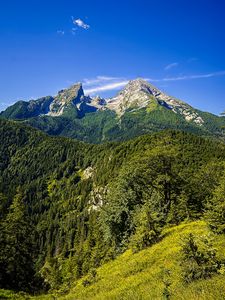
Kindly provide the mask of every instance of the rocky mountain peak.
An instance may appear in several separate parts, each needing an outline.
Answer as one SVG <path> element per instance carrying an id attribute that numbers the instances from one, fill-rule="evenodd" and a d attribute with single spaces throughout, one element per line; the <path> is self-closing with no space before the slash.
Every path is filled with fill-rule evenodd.
<path id="1" fill-rule="evenodd" d="M 116 111 L 120 115 L 124 113 L 127 109 L 130 109 L 146 107 L 149 103 L 154 95 L 154 88 L 157 92 L 159 91 L 155 88 L 149 83 L 143 79 L 139 78 L 134 80 L 129 81 L 122 91 L 119 92 L 117 96 L 108 100 L 107 105 L 108 108 Z"/>
<path id="2" fill-rule="evenodd" d="M 83 101 L 85 97 L 84 94 L 83 88 L 81 83 L 77 83 L 68 88 L 69 89 L 64 89 L 59 91 L 57 96 L 54 99 L 50 106 L 49 110 L 48 115 L 54 116 L 58 116 L 63 114 L 64 110 L 70 106 L 72 106 L 77 105 Z"/>
<path id="3" fill-rule="evenodd" d="M 151 106 L 151 102 L 155 106 L 162 106 L 168 109 L 173 111 L 174 113 L 182 115 L 187 122 L 191 121 L 201 126 L 204 122 L 202 118 L 198 114 L 190 105 L 166 94 L 147 81 L 141 78 L 137 78 L 137 79 L 129 81 L 122 91 L 119 92 L 116 96 L 112 98 L 107 101 L 107 108 L 115 111 L 119 116 L 123 115 L 127 111 L 133 111 Z"/>
<path id="4" fill-rule="evenodd" d="M 136 78 L 138 79 L 130 80 L 128 83 L 120 93 L 122 94 L 144 93 L 151 95 L 153 95 L 153 91 L 154 87 L 148 82 L 145 80 L 141 78 Z"/>
<path id="5" fill-rule="evenodd" d="M 35 100 L 18 102 L 1 114 L 2 116 L 6 116 L 8 118 L 17 118 L 21 119 L 39 116 L 48 115 L 54 117 L 63 115 L 72 118 L 83 118 L 88 113 L 93 113 L 97 111 L 108 110 L 112 110 L 120 117 L 127 112 L 133 112 L 142 109 L 150 112 L 153 110 L 161 109 L 161 106 L 179 115 L 184 119 L 197 125 L 201 126 L 205 123 L 198 111 L 186 103 L 168 95 L 157 88 L 147 81 L 141 78 L 137 78 L 129 81 L 125 87 L 114 97 L 109 99 L 105 99 L 98 96 L 94 97 L 86 96 L 84 94 L 83 88 L 81 83 L 77 83 L 66 89 L 60 90 L 55 97 L 45 97 Z"/>
<path id="6" fill-rule="evenodd" d="M 83 90 L 82 83 L 77 83 L 66 89 L 62 90 L 58 92 L 58 96 L 62 99 L 66 100 L 67 101 L 72 101 L 80 99 L 83 95 L 84 97 L 84 92 Z"/>

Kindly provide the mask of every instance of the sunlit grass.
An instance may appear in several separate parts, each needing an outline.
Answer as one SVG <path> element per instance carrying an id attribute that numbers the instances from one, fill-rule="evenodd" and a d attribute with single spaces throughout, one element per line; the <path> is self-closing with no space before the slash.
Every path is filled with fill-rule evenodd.
<path id="1" fill-rule="evenodd" d="M 38 300 L 48 300 L 52 299 L 69 300 L 95 299 L 122 300 L 164 299 L 163 295 L 165 276 L 171 283 L 169 290 L 172 299 L 185 300 L 219 300 L 225 299 L 225 275 L 216 275 L 209 279 L 196 281 L 190 284 L 186 284 L 182 281 L 180 261 L 181 255 L 180 251 L 182 238 L 187 234 L 192 233 L 199 236 L 209 234 L 209 230 L 203 221 L 181 224 L 181 225 L 163 230 L 162 241 L 153 246 L 134 254 L 129 250 L 115 260 L 108 263 L 97 269 L 97 275 L 89 286 L 84 286 L 85 277 L 78 281 L 71 289 L 69 295 L 59 295 L 59 294 L 34 297 L 31 299 Z M 218 250 L 218 254 L 221 258 L 225 258 L 225 236 L 214 236 L 214 245 Z M 4 298 L 7 299 L 23 299 L 21 298 Z M 169 270 L 169 276 L 165 271 Z"/>
<path id="2" fill-rule="evenodd" d="M 138 253 L 134 254 L 129 250 L 115 260 L 103 266 L 97 270 L 97 276 L 96 281 L 89 286 L 83 287 L 83 279 L 78 282 L 71 291 L 70 294 L 61 298 L 69 300 L 76 299 L 163 299 L 165 270 L 169 270 L 170 274 L 169 279 L 171 283 L 169 290 L 171 294 L 171 299 L 225 299 L 225 283 L 224 285 L 225 276 L 221 275 L 214 276 L 212 279 L 197 281 L 188 285 L 183 283 L 181 273 L 180 260 L 181 238 L 187 234 L 192 233 L 198 236 L 208 234 L 209 230 L 203 221 L 198 221 L 164 230 L 163 235 L 163 239 L 155 245 Z M 225 257 L 225 238 L 220 236 L 215 236 L 215 244 L 221 257 Z"/>

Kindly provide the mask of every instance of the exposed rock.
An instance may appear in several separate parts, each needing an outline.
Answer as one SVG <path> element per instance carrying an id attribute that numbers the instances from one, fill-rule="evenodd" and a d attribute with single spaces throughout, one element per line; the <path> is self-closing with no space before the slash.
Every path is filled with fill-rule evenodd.
<path id="1" fill-rule="evenodd" d="M 28 102 L 24 101 L 20 101 L 7 109 L 1 115 L 7 118 L 24 119 L 44 115 L 55 117 L 64 115 L 71 118 L 82 118 L 88 113 L 93 113 L 100 110 L 114 110 L 120 118 L 127 111 L 131 112 L 145 108 L 148 108 L 150 112 L 160 106 L 162 106 L 180 115 L 188 122 L 192 122 L 199 126 L 203 125 L 204 121 L 197 111 L 188 104 L 173 97 L 167 95 L 145 80 L 139 78 L 139 79 L 129 81 L 129 83 L 114 97 L 106 100 L 98 96 L 93 98 L 84 95 L 84 92 L 81 83 L 75 84 L 69 88 L 59 91 L 56 97 L 46 97 L 36 100 L 32 100 Z"/>
<path id="2" fill-rule="evenodd" d="M 176 113 L 180 114 L 184 117 L 186 121 L 192 121 L 198 125 L 203 125 L 204 121 L 191 106 L 182 101 L 175 98 L 167 95 L 146 81 L 142 79 L 137 79 L 129 82 L 123 90 L 115 97 L 108 100 L 106 106 L 108 109 L 115 110 L 119 116 L 120 115 L 124 114 L 127 110 L 131 109 L 132 111 L 146 107 L 153 101 L 153 99 L 157 100 L 158 104 L 172 110 Z"/>
<path id="3" fill-rule="evenodd" d="M 145 81 L 142 79 L 137 79 L 129 82 L 126 86 L 116 97 L 107 100 L 107 108 L 112 110 L 116 110 L 117 114 L 122 115 L 126 110 L 134 108 L 139 108 L 139 109 L 147 106 L 151 101 L 151 95 L 153 95 L 152 91 L 149 84 Z"/>
<path id="4" fill-rule="evenodd" d="M 85 97 L 81 83 L 79 83 L 72 86 L 68 89 L 63 90 L 59 91 L 57 96 L 55 97 L 50 106 L 50 111 L 49 109 L 48 115 L 53 116 L 58 116 L 62 115 L 66 108 L 68 108 L 71 106 L 75 106 L 80 104 Z"/>
<path id="5" fill-rule="evenodd" d="M 93 176 L 94 170 L 90 165 L 89 167 L 88 167 L 84 170 L 82 175 L 82 179 L 86 179 L 84 180 L 91 178 Z"/>
<path id="6" fill-rule="evenodd" d="M 103 206 L 104 198 L 106 197 L 107 191 L 107 187 L 96 187 L 98 186 L 94 187 L 90 195 L 89 206 L 89 213 L 92 210 L 98 210 Z"/>

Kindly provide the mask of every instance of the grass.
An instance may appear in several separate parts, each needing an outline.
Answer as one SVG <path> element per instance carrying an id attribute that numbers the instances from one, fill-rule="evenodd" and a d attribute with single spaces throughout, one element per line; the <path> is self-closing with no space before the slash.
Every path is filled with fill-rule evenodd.
<path id="1" fill-rule="evenodd" d="M 153 246 L 134 254 L 129 250 L 114 260 L 97 269 L 97 274 L 90 283 L 90 277 L 87 276 L 78 281 L 71 289 L 69 294 L 61 296 L 57 295 L 55 299 L 53 295 L 48 295 L 30 298 L 34 300 L 48 300 L 52 299 L 67 300 L 86 300 L 90 299 L 97 300 L 134 300 L 165 299 L 163 293 L 165 286 L 164 282 L 168 280 L 171 284 L 169 287 L 170 299 L 186 300 L 221 300 L 225 299 L 225 274 L 216 275 L 206 280 L 199 280 L 187 285 L 182 280 L 180 262 L 181 239 L 187 234 L 192 233 L 199 236 L 209 234 L 209 230 L 203 221 L 196 222 L 188 223 L 184 224 L 164 230 L 162 240 Z M 214 246 L 218 249 L 218 254 L 221 258 L 225 258 L 225 236 L 214 236 Z M 83 284 L 89 280 L 90 284 Z M 4 298 L 7 299 L 18 299 L 16 298 Z"/>
<path id="2" fill-rule="evenodd" d="M 187 224 L 183 224 L 166 230 L 163 232 L 164 237 L 160 242 L 153 246 L 138 253 L 134 254 L 129 250 L 115 260 L 103 266 L 97 270 L 97 275 L 96 282 L 87 287 L 82 286 L 84 279 L 79 281 L 75 287 L 71 291 L 69 295 L 63 297 L 62 299 L 72 300 L 73 299 L 116 299 L 120 300 L 131 299 L 163 299 L 163 293 L 165 286 L 164 281 L 168 279 L 171 283 L 169 290 L 171 295 L 171 299 L 203 299 L 207 300 L 212 299 L 225 299 L 225 286 L 224 281 L 225 277 L 223 275 L 217 276 L 211 279 L 195 282 L 190 285 L 184 284 L 181 279 L 180 255 L 181 241 L 182 237 L 189 233 L 197 235 L 205 235 L 209 233 L 207 226 L 203 221 L 199 221 Z M 225 256 L 225 237 L 215 237 L 215 245 L 218 249 L 220 256 Z M 166 275 L 166 270 L 169 270 L 170 276 Z"/>

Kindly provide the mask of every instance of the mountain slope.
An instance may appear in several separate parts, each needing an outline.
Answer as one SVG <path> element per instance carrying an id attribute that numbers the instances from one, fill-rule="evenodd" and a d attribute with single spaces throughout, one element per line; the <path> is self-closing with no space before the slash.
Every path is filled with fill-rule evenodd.
<path id="1" fill-rule="evenodd" d="M 100 300 L 113 300 L 160 299 L 164 299 L 166 283 L 169 282 L 168 292 L 170 300 L 187 300 L 191 299 L 210 300 L 225 299 L 224 288 L 224 282 L 225 276 L 223 272 L 219 275 L 215 275 L 211 278 L 195 281 L 190 284 L 186 284 L 182 279 L 181 260 L 181 246 L 185 236 L 191 233 L 196 236 L 201 237 L 212 235 L 206 225 L 203 221 L 197 221 L 172 227 L 163 231 L 161 241 L 153 246 L 134 254 L 129 250 L 112 261 L 107 263 L 96 269 L 94 277 L 88 275 L 70 285 L 69 290 L 66 294 L 59 291 L 41 296 L 31 297 L 33 296 L 15 294 L 9 291 L 0 290 L 0 295 L 1 299 L 16 299 L 49 300 L 55 298 L 62 300 L 71 300 L 75 299 L 80 300 L 87 299 Z M 218 251 L 217 255 L 224 259 L 225 256 L 224 250 L 225 244 L 225 237 L 216 235 L 213 238 L 213 245 Z"/>
<path id="2" fill-rule="evenodd" d="M 141 79 L 137 79 L 129 82 L 125 88 L 114 97 L 110 99 L 92 98 L 85 95 L 81 84 L 76 84 L 68 89 L 60 91 L 56 97 L 46 97 L 36 100 L 32 100 L 28 102 L 20 101 L 8 108 L 0 114 L 1 118 L 20 120 L 25 123 L 42 130 L 51 135 L 58 135 L 72 137 L 86 142 L 99 143 L 107 141 L 119 140 L 126 140 L 147 133 L 155 132 L 166 128 L 175 129 L 179 129 L 205 136 L 214 136 L 224 138 L 225 117 L 220 117 L 207 113 L 202 112 L 181 101 L 162 92 L 151 84 Z"/>
<path id="3" fill-rule="evenodd" d="M 45 281 L 48 287 L 54 290 L 64 286 L 66 288 L 93 269 L 114 258 L 132 246 L 141 249 L 158 242 L 162 230 L 169 226 L 191 219 L 199 219 L 203 214 L 206 203 L 219 183 L 225 167 L 225 147 L 222 143 L 183 132 L 169 130 L 151 135 L 145 135 L 122 143 L 114 142 L 98 145 L 93 145 L 61 137 L 51 137 L 33 128 L 14 121 L 0 120 L 0 216 L 0 226 L 4 227 L 4 220 L 8 214 L 8 209 L 19 194 L 25 204 L 27 216 L 34 227 L 34 232 L 37 236 L 36 243 L 37 254 L 35 258 L 35 268 Z M 2 243 L 0 235 L 0 267 L 6 242 Z M 146 215 L 151 217 L 151 222 L 146 224 Z M 152 229 L 149 236 L 149 225 Z M 10 281 L 8 285 L 3 287 L 10 288 Z"/>
<path id="4" fill-rule="evenodd" d="M 165 230 L 162 234 L 163 238 L 160 242 L 153 246 L 134 254 L 129 250 L 115 260 L 103 266 L 96 270 L 96 277 L 86 287 L 84 283 L 91 277 L 84 277 L 71 288 L 69 295 L 60 297 L 59 299 L 71 300 L 74 299 L 116 299 L 120 300 L 151 299 L 163 299 L 166 280 L 170 282 L 169 291 L 170 295 L 170 299 L 193 299 L 210 300 L 225 299 L 224 290 L 224 283 L 225 275 L 217 275 L 211 279 L 201 280 L 188 285 L 182 282 L 181 265 L 181 247 L 183 238 L 190 233 L 199 237 L 206 236 L 210 233 L 205 223 L 200 221 L 181 225 Z M 224 236 L 221 237 L 215 236 L 214 245 L 219 251 L 219 255 L 225 257 L 224 249 L 225 245 L 225 240 Z"/>

